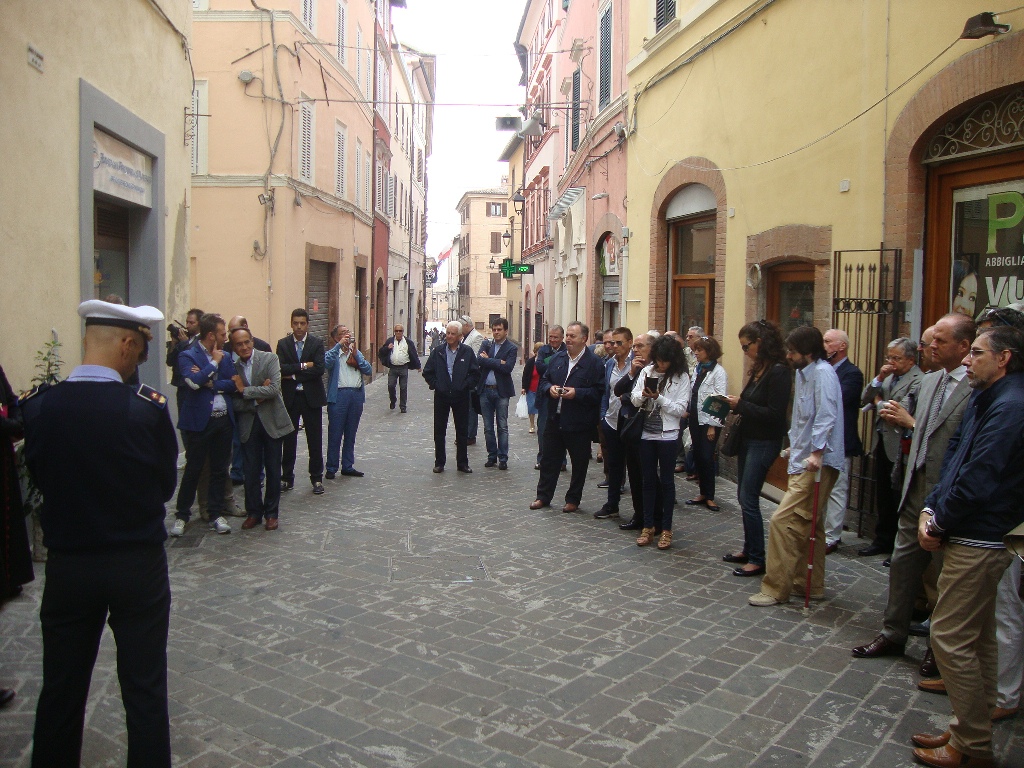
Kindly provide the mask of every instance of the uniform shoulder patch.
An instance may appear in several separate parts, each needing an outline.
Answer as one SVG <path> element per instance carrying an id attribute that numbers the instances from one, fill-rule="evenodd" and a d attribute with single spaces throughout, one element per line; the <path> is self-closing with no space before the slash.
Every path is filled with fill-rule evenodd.
<path id="1" fill-rule="evenodd" d="M 44 383 L 36 386 L 30 390 L 19 395 L 18 400 L 19 404 L 26 402 L 39 395 L 49 390 L 53 385 Z"/>
<path id="2" fill-rule="evenodd" d="M 136 393 L 139 397 L 150 402 L 158 407 L 162 409 L 166 407 L 167 398 L 163 394 L 151 387 L 145 384 L 141 384 Z"/>

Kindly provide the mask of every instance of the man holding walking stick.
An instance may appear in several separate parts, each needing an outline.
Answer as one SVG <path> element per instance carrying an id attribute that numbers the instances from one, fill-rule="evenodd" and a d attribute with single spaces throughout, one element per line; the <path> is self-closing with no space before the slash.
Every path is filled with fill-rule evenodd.
<path id="1" fill-rule="evenodd" d="M 805 563 L 813 562 L 808 599 L 821 599 L 824 595 L 825 542 L 824 516 L 819 513 L 815 521 L 815 499 L 827 499 L 844 464 L 844 425 L 841 411 L 842 393 L 837 375 L 825 358 L 822 333 L 812 325 L 795 328 L 786 339 L 787 359 L 796 372 L 792 420 L 789 433 L 788 486 L 785 496 L 770 521 L 766 569 L 760 592 L 748 599 L 751 606 L 769 606 L 788 602 L 793 589 L 804 590 Z M 813 536 L 821 545 L 810 551 L 813 525 Z M 815 481 L 820 470 L 820 482 Z"/>

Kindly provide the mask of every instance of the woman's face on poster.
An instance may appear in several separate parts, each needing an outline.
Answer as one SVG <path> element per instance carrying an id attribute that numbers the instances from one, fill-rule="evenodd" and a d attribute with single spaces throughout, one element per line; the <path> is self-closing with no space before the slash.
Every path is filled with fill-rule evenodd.
<path id="1" fill-rule="evenodd" d="M 951 312 L 962 314 L 972 318 L 975 316 L 975 309 L 976 305 L 978 277 L 976 272 L 969 272 L 962 280 L 953 298 Z"/>

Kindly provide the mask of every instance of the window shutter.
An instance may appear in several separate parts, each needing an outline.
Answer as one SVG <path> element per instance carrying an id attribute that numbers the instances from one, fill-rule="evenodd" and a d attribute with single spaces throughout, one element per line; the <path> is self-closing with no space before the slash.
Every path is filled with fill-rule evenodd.
<path id="1" fill-rule="evenodd" d="M 610 103 L 611 93 L 612 42 L 611 38 L 612 32 L 612 9 L 610 4 L 601 16 L 599 24 L 599 45 L 600 49 L 599 60 L 599 110 L 605 107 Z"/>
<path id="2" fill-rule="evenodd" d="M 192 124 L 193 128 L 191 146 L 192 174 L 198 174 L 200 165 L 199 159 L 200 129 L 201 122 L 199 117 L 200 111 L 200 97 L 198 87 L 192 91 L 192 114 L 193 112 Z"/>
<path id="3" fill-rule="evenodd" d="M 390 173 L 388 176 L 388 215 L 394 218 L 396 211 L 396 177 Z"/>
<path id="4" fill-rule="evenodd" d="M 364 161 L 364 177 L 363 181 L 364 185 L 364 206 L 366 210 L 370 210 L 372 206 L 371 193 L 371 177 L 372 161 L 370 153 L 366 151 Z"/>
<path id="5" fill-rule="evenodd" d="M 313 104 L 304 101 L 301 106 L 301 116 L 300 157 L 299 162 L 300 178 L 307 183 L 312 183 L 313 171 Z"/>
<path id="6" fill-rule="evenodd" d="M 571 120 L 571 144 L 570 149 L 573 151 L 578 150 L 580 138 L 580 107 L 581 85 L 581 71 L 578 69 L 573 72 L 572 79 L 572 97 Z"/>
<path id="7" fill-rule="evenodd" d="M 338 127 L 336 133 L 336 183 L 335 194 L 339 197 L 345 197 L 346 188 L 345 167 L 346 137 L 344 128 Z"/>
<path id="8" fill-rule="evenodd" d="M 501 272 L 493 272 L 489 274 L 490 282 L 490 295 L 501 295 Z"/>
<path id="9" fill-rule="evenodd" d="M 357 28 L 356 37 L 356 48 L 355 52 L 356 64 L 356 80 L 358 88 L 362 88 L 362 63 L 363 59 L 362 54 L 362 49 L 363 45 L 361 29 Z"/>
<path id="10" fill-rule="evenodd" d="M 314 31 L 315 9 L 315 0 L 302 0 L 302 19 L 303 23 L 311 32 Z"/>
<path id="11" fill-rule="evenodd" d="M 339 1 L 337 11 L 337 32 L 336 47 L 337 45 L 336 55 L 339 62 L 345 64 L 345 47 L 347 19 L 347 8 L 345 2 Z"/>
<path id="12" fill-rule="evenodd" d="M 501 203 L 501 216 L 503 217 L 507 217 L 507 203 Z"/>
<path id="13" fill-rule="evenodd" d="M 361 171 L 362 161 L 362 147 L 360 142 L 357 142 L 355 157 L 355 178 L 354 182 L 355 192 L 355 203 L 357 208 L 362 208 L 362 175 Z"/>
<path id="14" fill-rule="evenodd" d="M 497 232 L 492 232 L 491 235 L 490 252 L 493 254 L 497 254 L 501 253 L 501 234 Z"/>
<path id="15" fill-rule="evenodd" d="M 659 31 L 675 18 L 676 14 L 676 0 L 656 0 L 656 10 L 655 25 L 656 31 Z"/>

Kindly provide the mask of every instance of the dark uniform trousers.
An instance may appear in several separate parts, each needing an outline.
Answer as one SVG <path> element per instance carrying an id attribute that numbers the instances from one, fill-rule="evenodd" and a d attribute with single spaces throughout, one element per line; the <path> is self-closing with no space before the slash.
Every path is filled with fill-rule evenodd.
<path id="1" fill-rule="evenodd" d="M 126 717 L 128 742 L 127 767 L 171 766 L 167 689 L 167 643 L 171 597 L 165 548 L 161 544 L 76 552 L 49 550 L 44 591 L 40 610 L 44 655 L 43 686 L 37 706 L 32 768 L 79 766 L 87 696 L 105 620 L 109 625 L 116 641 L 117 671 Z"/>
<path id="2" fill-rule="evenodd" d="M 570 484 L 565 497 L 566 503 L 580 504 L 591 453 L 591 443 L 592 431 L 564 431 L 560 429 L 560 414 L 550 412 L 545 430 L 537 495 L 539 500 L 549 503 L 554 495 L 561 467 L 561 462 L 567 451 L 571 462 L 571 475 Z"/>
<path id="3" fill-rule="evenodd" d="M 309 405 L 304 390 L 295 392 L 292 402 L 287 409 L 291 418 L 294 430 L 283 438 L 282 480 L 294 483 L 294 470 L 297 453 L 297 444 L 300 415 L 306 436 L 309 461 L 308 465 L 310 481 L 314 483 L 323 481 L 324 466 L 322 437 L 323 439 L 322 408 Z"/>
<path id="4" fill-rule="evenodd" d="M 470 404 L 470 394 L 466 392 L 454 397 L 435 392 L 434 403 L 434 424 L 435 466 L 443 467 L 446 462 L 446 440 L 447 426 L 450 412 L 454 421 L 456 438 L 457 466 L 469 466 L 467 441 L 468 435 Z"/>

